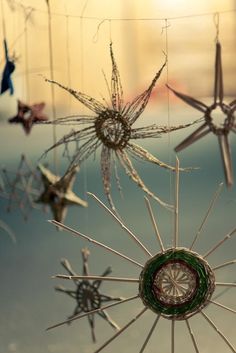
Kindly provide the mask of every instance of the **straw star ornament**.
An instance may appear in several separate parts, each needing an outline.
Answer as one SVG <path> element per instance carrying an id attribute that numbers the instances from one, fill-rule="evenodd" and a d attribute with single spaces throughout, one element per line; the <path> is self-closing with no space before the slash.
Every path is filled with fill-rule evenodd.
<path id="1" fill-rule="evenodd" d="M 110 47 L 110 54 L 112 65 L 112 71 L 110 92 L 111 104 L 107 106 L 84 93 L 78 92 L 55 81 L 46 79 L 47 81 L 60 87 L 68 92 L 89 109 L 95 113 L 94 117 L 88 116 L 68 117 L 57 119 L 54 124 L 75 125 L 81 126 L 77 131 L 73 131 L 62 138 L 50 148 L 46 152 L 60 145 L 66 145 L 71 142 L 80 141 L 80 146 L 77 150 L 71 163 L 72 166 L 80 163 L 94 153 L 101 146 L 101 159 L 100 161 L 104 190 L 109 203 L 113 210 L 115 210 L 111 194 L 111 178 L 113 166 L 116 160 L 125 171 L 126 174 L 147 194 L 164 206 L 169 206 L 151 191 L 146 186 L 131 162 L 131 157 L 143 161 L 153 163 L 159 166 L 170 170 L 174 170 L 174 168 L 158 159 L 146 150 L 132 141 L 134 140 L 159 137 L 163 134 L 192 125 L 191 123 L 186 125 L 174 126 L 164 126 L 152 125 L 138 128 L 134 128 L 133 125 L 141 115 L 145 109 L 155 85 L 161 74 L 166 64 L 166 62 L 156 74 L 148 88 L 131 102 L 124 104 L 123 94 L 123 90 L 117 65 L 115 60 L 111 42 Z M 83 124 L 87 126 L 82 128 Z"/>
<path id="2" fill-rule="evenodd" d="M 139 278 L 107 277 L 106 281 L 121 282 L 135 286 L 135 295 L 116 303 L 103 306 L 90 312 L 90 314 L 135 300 L 139 300 L 143 308 L 116 333 L 97 349 L 94 353 L 100 352 L 109 345 L 120 335 L 138 320 L 141 320 L 142 316 L 149 311 L 155 314 L 154 320 L 140 349 L 135 352 L 143 353 L 146 349 L 152 335 L 161 320 L 170 320 L 170 332 L 171 352 L 175 353 L 176 338 L 176 327 L 180 321 L 184 323 L 195 353 L 200 353 L 198 338 L 192 328 L 192 317 L 196 315 L 209 325 L 225 343 L 232 352 L 236 353 L 234 346 L 209 315 L 207 311 L 209 307 L 213 306 L 219 309 L 236 314 L 236 310 L 215 300 L 213 296 L 218 288 L 235 288 L 236 284 L 232 282 L 221 282 L 217 280 L 218 273 L 236 263 L 235 259 L 212 266 L 208 260 L 217 250 L 236 235 L 236 228 L 232 229 L 202 255 L 198 254 L 193 249 L 197 242 L 222 188 L 222 183 L 214 195 L 203 219 L 190 246 L 186 247 L 180 246 L 179 227 L 179 164 L 177 159 L 176 168 L 175 202 L 173 242 L 171 247 L 166 248 L 155 219 L 151 205 L 146 197 L 147 207 L 160 250 L 151 253 L 147 248 L 132 231 L 128 229 L 116 215 L 94 195 L 90 194 L 121 226 L 136 244 L 140 247 L 147 257 L 146 263 L 142 264 L 134 259 L 91 238 L 84 234 L 58 222 L 50 221 L 55 225 L 80 238 L 93 243 L 137 266 L 140 270 Z M 74 280 L 82 277 L 73 275 L 67 276 L 57 275 L 56 277 Z M 49 329 L 64 325 L 68 320 L 52 326 Z M 87 315 L 75 315 L 72 320 L 80 319 Z M 88 279 L 94 279 L 98 276 L 89 276 Z"/>
<path id="3" fill-rule="evenodd" d="M 229 141 L 229 135 L 231 131 L 236 133 L 236 126 L 234 113 L 236 108 L 236 100 L 232 101 L 228 104 L 224 102 L 223 76 L 221 54 L 221 45 L 218 41 L 216 44 L 215 68 L 214 91 L 214 99 L 212 104 L 208 106 L 204 103 L 199 101 L 196 99 L 176 91 L 168 86 L 168 87 L 175 95 L 194 108 L 204 113 L 204 123 L 183 141 L 175 148 L 175 152 L 179 152 L 210 133 L 213 133 L 217 138 L 219 143 L 227 186 L 233 186 L 233 174 L 232 159 Z M 219 110 L 224 117 L 224 119 L 219 125 L 214 119 L 214 114 Z"/>
<path id="4" fill-rule="evenodd" d="M 12 124 L 13 123 L 22 124 L 22 126 L 26 134 L 28 135 L 31 131 L 33 124 L 44 121 L 48 121 L 48 117 L 43 113 L 44 106 L 45 108 L 45 103 L 38 103 L 31 105 L 26 104 L 18 100 L 18 108 L 17 115 L 7 121 Z"/>
<path id="5" fill-rule="evenodd" d="M 73 185 L 75 181 L 76 174 L 79 170 L 78 166 L 73 168 L 62 177 L 53 174 L 50 170 L 40 164 L 38 167 L 40 171 L 44 187 L 44 191 L 42 193 L 36 201 L 38 203 L 42 203 L 50 206 L 52 212 L 55 220 L 61 222 L 65 219 L 67 211 L 68 206 L 73 205 L 87 207 L 87 202 L 78 197 L 72 190 Z"/>
<path id="6" fill-rule="evenodd" d="M 18 166 L 16 171 L 12 171 L 5 168 L 2 169 L 2 173 L 3 185 L 0 189 L 0 197 L 7 199 L 7 211 L 10 212 L 14 209 L 20 210 L 25 220 L 28 220 L 29 213 L 32 209 L 36 207 L 35 203 L 34 198 L 39 196 L 41 185 L 40 179 L 37 174 L 36 170 L 26 156 L 22 155 Z"/>
<path id="7" fill-rule="evenodd" d="M 102 275 L 92 281 L 89 280 L 89 272 L 88 259 L 91 252 L 86 248 L 81 249 L 83 264 L 83 276 L 78 276 L 72 268 L 68 260 L 66 259 L 62 259 L 61 262 L 62 265 L 71 276 L 77 276 L 77 278 L 73 280 L 75 285 L 76 285 L 76 289 L 67 289 L 62 286 L 55 287 L 56 291 L 64 293 L 68 295 L 76 301 L 76 306 L 72 315 L 68 319 L 68 323 L 72 322 L 74 318 L 83 313 L 87 316 L 91 332 L 93 342 L 96 342 L 95 329 L 95 317 L 94 313 L 89 314 L 91 311 L 96 310 L 102 307 L 104 303 L 115 302 L 120 302 L 123 298 L 118 297 L 114 297 L 107 295 L 101 294 L 100 288 L 104 279 L 112 272 L 110 267 L 107 268 Z M 108 322 L 113 329 L 119 330 L 119 326 L 112 320 L 108 313 L 104 310 L 101 310 L 96 313 L 103 319 Z"/>

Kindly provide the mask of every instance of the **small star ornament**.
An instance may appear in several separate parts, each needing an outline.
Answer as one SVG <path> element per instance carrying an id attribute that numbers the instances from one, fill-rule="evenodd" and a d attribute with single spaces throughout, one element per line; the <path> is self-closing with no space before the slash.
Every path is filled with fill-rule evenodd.
<path id="1" fill-rule="evenodd" d="M 194 108 L 202 112 L 203 114 L 204 123 L 198 128 L 175 148 L 175 151 L 178 152 L 189 146 L 198 140 L 212 132 L 217 138 L 219 143 L 223 164 L 226 182 L 228 187 L 233 186 L 233 174 L 232 159 L 229 141 L 229 133 L 232 132 L 236 133 L 236 126 L 234 113 L 236 108 L 236 100 L 231 101 L 228 105 L 224 101 L 223 79 L 221 53 L 221 45 L 217 40 L 216 46 L 215 69 L 214 92 L 214 99 L 212 104 L 208 106 L 204 103 L 199 101 L 196 99 L 176 91 L 168 86 L 168 87 L 175 95 Z M 214 119 L 214 115 L 218 111 L 224 115 L 224 120 L 219 124 L 216 123 Z"/>
<path id="2" fill-rule="evenodd" d="M 112 301 L 116 301 L 118 302 L 122 300 L 122 298 L 118 297 L 119 298 L 106 295 L 100 293 L 100 287 L 102 283 L 111 272 L 111 267 L 108 267 L 101 276 L 92 281 L 90 281 L 88 262 L 88 258 L 90 254 L 90 252 L 86 247 L 81 250 L 83 262 L 83 275 L 79 276 L 75 273 L 67 259 L 63 259 L 61 262 L 62 265 L 67 271 L 71 276 L 77 276 L 77 279 L 73 279 L 76 289 L 72 290 L 65 289 L 64 287 L 60 286 L 55 287 L 56 290 L 66 294 L 73 298 L 76 302 L 76 306 L 72 315 L 68 319 L 68 323 L 69 323 L 76 319 L 81 313 L 85 313 L 88 319 L 89 324 L 91 329 L 91 333 L 93 342 L 96 342 L 95 329 L 95 322 L 94 313 L 89 314 L 89 313 L 102 307 L 103 303 L 108 303 Z M 113 329 L 119 330 L 119 326 L 114 322 L 105 310 L 102 310 L 97 312 L 98 315 L 110 324 Z M 63 275 L 60 276 L 64 277 Z"/>
<path id="3" fill-rule="evenodd" d="M 10 212 L 15 209 L 20 210 L 25 220 L 28 220 L 29 214 L 32 209 L 36 207 L 34 200 L 34 198 L 39 196 L 40 193 L 41 183 L 39 176 L 38 176 L 34 167 L 26 156 L 22 155 L 18 166 L 15 171 L 4 168 L 1 171 L 2 182 L 0 184 L 0 198 L 3 198 L 7 200 L 7 211 Z"/>
<path id="4" fill-rule="evenodd" d="M 87 207 L 87 202 L 78 197 L 72 190 L 76 175 L 79 169 L 78 167 L 72 169 L 68 172 L 62 177 L 55 175 L 48 169 L 42 165 L 39 165 L 38 167 L 40 171 L 44 188 L 44 190 L 36 202 L 45 204 L 49 206 L 53 214 L 55 220 L 60 222 L 65 219 L 67 209 L 69 205 L 75 205 L 80 206 Z"/>
<path id="5" fill-rule="evenodd" d="M 14 60 L 9 58 L 8 51 L 8 47 L 5 38 L 3 42 L 5 54 L 5 61 L 6 59 L 5 65 L 2 76 L 1 87 L 1 94 L 5 93 L 8 89 L 10 91 L 10 95 L 13 95 L 14 91 L 13 83 L 12 82 L 11 76 L 15 69 L 15 67 Z"/>
<path id="6" fill-rule="evenodd" d="M 45 103 L 41 102 L 42 103 L 37 103 L 32 105 L 28 105 L 19 100 L 18 101 L 18 109 L 17 114 L 15 117 L 8 119 L 9 123 L 17 123 L 22 124 L 22 126 L 27 136 L 30 132 L 34 123 L 40 122 L 49 120 L 48 119 L 48 118 L 43 112 L 44 107 L 45 109 Z"/>

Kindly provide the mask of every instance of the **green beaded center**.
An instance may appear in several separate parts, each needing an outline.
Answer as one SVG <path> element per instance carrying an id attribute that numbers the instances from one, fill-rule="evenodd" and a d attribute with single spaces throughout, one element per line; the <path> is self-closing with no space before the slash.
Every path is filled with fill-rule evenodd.
<path id="1" fill-rule="evenodd" d="M 146 263 L 144 268 L 140 275 L 140 279 L 139 294 L 145 306 L 167 318 L 181 320 L 193 315 L 206 306 L 214 291 L 215 287 L 215 279 L 214 274 L 207 262 L 200 256 L 196 253 L 184 248 L 171 248 L 162 253 L 157 254 Z"/>

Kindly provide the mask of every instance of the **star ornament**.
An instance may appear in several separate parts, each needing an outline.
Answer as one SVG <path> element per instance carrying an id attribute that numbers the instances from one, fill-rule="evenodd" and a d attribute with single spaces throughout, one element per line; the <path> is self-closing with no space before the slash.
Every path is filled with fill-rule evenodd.
<path id="1" fill-rule="evenodd" d="M 150 201 L 146 198 L 147 208 L 154 231 L 158 247 L 156 251 L 151 251 L 140 241 L 138 236 L 128 229 L 116 215 L 94 195 L 90 194 L 114 219 L 144 253 L 147 259 L 143 264 L 133 258 L 91 238 L 84 234 L 58 222 L 52 221 L 53 224 L 80 238 L 95 244 L 139 268 L 139 274 L 138 278 L 122 277 L 107 277 L 107 280 L 118 284 L 122 282 L 134 287 L 134 295 L 118 303 L 105 305 L 90 312 L 95 313 L 116 305 L 120 307 L 122 303 L 137 300 L 142 307 L 122 328 L 97 349 L 94 353 L 101 352 L 119 336 L 138 320 L 142 320 L 144 314 L 150 312 L 154 313 L 154 319 L 150 324 L 140 349 L 135 348 L 135 352 L 143 353 L 146 349 L 152 334 L 156 333 L 156 340 L 162 339 L 158 331 L 154 330 L 159 327 L 159 321 L 168 320 L 170 324 L 170 332 L 171 352 L 176 352 L 175 346 L 178 338 L 176 329 L 183 323 L 181 327 L 183 333 L 184 325 L 193 347 L 193 351 L 198 353 L 206 349 L 193 328 L 194 322 L 192 318 L 197 317 L 209 326 L 209 336 L 215 331 L 220 339 L 222 339 L 229 350 L 235 353 L 236 349 L 234 346 L 209 315 L 208 308 L 216 307 L 220 316 L 221 311 L 230 312 L 235 315 L 235 309 L 215 300 L 215 295 L 220 296 L 219 292 L 220 288 L 236 288 L 235 282 L 228 282 L 222 281 L 223 271 L 236 264 L 236 259 L 211 265 L 211 255 L 216 253 L 220 247 L 224 246 L 226 242 L 232 241 L 236 234 L 236 228 L 232 229 L 211 247 L 205 250 L 203 254 L 198 253 L 193 249 L 201 236 L 201 232 L 216 201 L 224 184 L 220 184 L 211 201 L 203 220 L 188 247 L 181 246 L 179 230 L 179 165 L 177 159 L 176 168 L 174 227 L 172 239 L 172 244 L 166 247 L 164 240 L 160 233 L 158 225 L 155 219 Z M 77 278 L 72 275 L 62 277 L 58 277 L 73 280 Z M 73 319 L 80 319 L 86 315 L 78 315 Z M 65 324 L 64 322 L 51 327 L 55 327 Z M 139 335 L 144 333 L 143 325 Z M 114 351 L 111 347 L 108 351 Z"/>
<path id="2" fill-rule="evenodd" d="M 18 100 L 18 109 L 17 114 L 15 117 L 8 119 L 9 123 L 15 123 L 22 124 L 22 126 L 24 130 L 27 135 L 29 134 L 32 128 L 33 124 L 37 123 L 38 122 L 47 121 L 48 117 L 43 113 L 43 109 L 45 108 L 45 103 L 41 102 L 42 103 L 37 103 L 32 105 L 28 105 Z"/>
<path id="3" fill-rule="evenodd" d="M 96 342 L 95 329 L 95 313 L 89 313 L 100 308 L 106 303 L 113 302 L 119 302 L 123 299 L 119 297 L 114 297 L 107 295 L 102 294 L 100 288 L 102 283 L 111 272 L 111 267 L 108 267 L 101 276 L 97 276 L 92 282 L 90 279 L 89 273 L 88 258 L 91 252 L 86 248 L 81 249 L 83 264 L 83 272 L 82 276 L 77 275 L 76 273 L 72 268 L 68 260 L 64 258 L 61 262 L 62 266 L 66 269 L 70 276 L 73 276 L 73 280 L 76 287 L 75 289 L 67 289 L 62 286 L 55 287 L 56 291 L 64 293 L 68 295 L 76 301 L 76 306 L 73 313 L 66 322 L 69 324 L 79 315 L 83 313 L 87 316 L 91 332 L 93 342 Z M 119 330 L 119 326 L 114 322 L 106 311 L 106 310 L 97 311 L 97 315 L 103 319 L 114 329 Z M 64 278 L 63 274 L 61 277 Z"/>
<path id="4" fill-rule="evenodd" d="M 162 205 L 169 206 L 164 202 L 151 191 L 147 187 L 132 164 L 131 158 L 137 159 L 145 162 L 149 162 L 170 170 L 175 169 L 161 161 L 139 145 L 132 141 L 135 140 L 160 137 L 163 134 L 191 125 L 191 124 L 172 127 L 152 125 L 138 128 L 133 127 L 134 124 L 144 111 L 153 89 L 163 70 L 166 64 L 166 62 L 156 74 L 148 88 L 131 102 L 124 104 L 123 94 L 123 90 L 117 65 L 115 60 L 111 42 L 110 47 L 110 54 L 112 65 L 112 70 L 110 92 L 111 103 L 106 105 L 85 94 L 64 86 L 57 82 L 50 80 L 45 80 L 60 87 L 68 92 L 93 112 L 95 116 L 90 116 L 68 117 L 57 119 L 54 123 L 58 124 L 73 125 L 78 125 L 79 129 L 66 135 L 50 148 L 45 153 L 60 145 L 66 145 L 71 142 L 76 141 L 80 141 L 80 145 L 76 152 L 71 165 L 75 165 L 86 159 L 101 146 L 101 158 L 100 163 L 104 189 L 106 195 L 109 203 L 113 210 L 115 210 L 111 195 L 111 181 L 112 171 L 117 161 L 134 183 L 135 183 L 146 193 L 157 201 Z"/>
<path id="5" fill-rule="evenodd" d="M 39 190 L 41 185 L 40 180 L 37 174 L 36 170 L 28 158 L 24 155 L 22 155 L 18 166 L 14 172 L 5 168 L 2 169 L 2 179 L 3 183 L 1 188 L 0 186 L 0 197 L 7 199 L 7 211 L 10 212 L 15 209 L 20 210 L 25 220 L 28 220 L 29 214 L 30 212 L 36 205 L 34 201 L 34 198 L 39 195 L 40 191 Z"/>
<path id="6" fill-rule="evenodd" d="M 10 95 L 13 95 L 14 91 L 13 83 L 12 82 L 11 76 L 15 69 L 15 67 L 14 60 L 10 59 L 8 53 L 8 48 L 6 40 L 4 39 L 3 45 L 4 43 L 5 59 L 5 65 L 2 76 L 1 85 L 1 94 L 5 93 L 8 89 L 10 91 Z"/>
<path id="7" fill-rule="evenodd" d="M 87 207 L 87 202 L 78 197 L 72 190 L 73 185 L 76 177 L 76 173 L 78 172 L 79 168 L 75 167 L 68 172 L 62 177 L 55 175 L 48 169 L 42 165 L 39 165 L 38 167 L 40 171 L 44 187 L 44 191 L 42 193 L 36 201 L 38 203 L 49 205 L 54 217 L 54 219 L 60 222 L 64 220 L 66 215 L 68 206 L 72 205 L 79 206 Z"/>
<path id="8" fill-rule="evenodd" d="M 219 144 L 222 158 L 225 177 L 228 188 L 233 185 L 233 174 L 232 159 L 229 141 L 229 133 L 232 132 L 236 133 L 236 127 L 234 114 L 236 107 L 236 100 L 234 100 L 228 104 L 224 102 L 223 76 L 221 54 L 221 45 L 218 41 L 216 44 L 215 68 L 214 91 L 213 103 L 209 106 L 204 103 L 199 101 L 196 99 L 176 91 L 168 86 L 169 89 L 178 97 L 184 101 L 184 102 L 203 113 L 204 123 L 176 147 L 174 151 L 179 152 L 210 133 L 212 133 L 217 137 Z M 218 112 L 225 117 L 219 124 L 213 115 Z"/>

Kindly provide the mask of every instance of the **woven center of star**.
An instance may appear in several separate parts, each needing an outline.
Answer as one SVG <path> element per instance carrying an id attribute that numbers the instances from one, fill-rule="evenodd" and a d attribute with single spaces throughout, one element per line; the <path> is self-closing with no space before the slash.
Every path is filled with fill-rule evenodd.
<path id="1" fill-rule="evenodd" d="M 101 304 L 101 297 L 97 289 L 90 283 L 86 281 L 82 281 L 79 285 L 77 289 L 77 295 L 76 297 L 78 305 L 81 309 L 83 312 L 87 312 L 100 308 Z"/>
<path id="2" fill-rule="evenodd" d="M 129 125 L 125 120 L 120 113 L 112 110 L 107 110 L 99 115 L 95 123 L 95 129 L 97 136 L 103 143 L 106 147 L 113 149 L 123 149 L 127 144 L 130 138 L 131 133 L 131 129 Z"/>
<path id="3" fill-rule="evenodd" d="M 234 124 L 234 120 L 235 120 L 231 107 L 229 105 L 222 103 L 217 103 L 219 104 L 214 104 L 208 108 L 207 112 L 206 113 L 206 121 L 207 121 L 212 132 L 216 134 L 217 135 L 224 133 L 226 133 L 230 131 Z"/>
<path id="4" fill-rule="evenodd" d="M 184 248 L 171 248 L 162 253 L 159 253 L 150 259 L 145 265 L 143 270 L 140 275 L 140 279 L 139 294 L 145 306 L 166 318 L 171 319 L 182 320 L 197 313 L 208 304 L 215 288 L 215 279 L 213 271 L 205 260 L 201 256 L 196 253 Z"/>
<path id="5" fill-rule="evenodd" d="M 165 304 L 170 304 L 174 305 L 177 304 L 181 304 L 188 301 L 192 297 L 195 292 L 197 283 L 197 279 L 196 272 L 194 271 L 188 266 L 183 262 L 178 261 L 174 261 L 166 264 L 155 274 L 153 285 L 153 289 L 158 299 Z"/>

